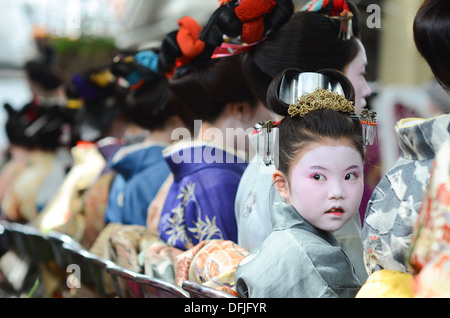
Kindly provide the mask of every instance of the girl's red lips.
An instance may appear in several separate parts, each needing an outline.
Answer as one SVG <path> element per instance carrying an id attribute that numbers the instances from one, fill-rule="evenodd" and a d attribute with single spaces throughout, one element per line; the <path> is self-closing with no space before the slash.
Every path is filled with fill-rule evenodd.
<path id="1" fill-rule="evenodd" d="M 341 208 L 333 208 L 329 210 L 324 213 L 327 213 L 335 215 L 341 215 L 346 212 Z"/>

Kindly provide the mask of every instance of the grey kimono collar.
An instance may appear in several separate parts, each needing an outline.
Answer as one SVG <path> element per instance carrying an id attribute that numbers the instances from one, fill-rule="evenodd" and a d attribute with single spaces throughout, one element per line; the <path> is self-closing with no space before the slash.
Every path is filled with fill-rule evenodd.
<path id="1" fill-rule="evenodd" d="M 272 206 L 271 213 L 272 222 L 273 226 L 273 231 L 283 230 L 296 227 L 307 231 L 319 236 L 334 246 L 340 245 L 334 235 L 330 232 L 324 231 L 319 229 L 315 227 L 307 221 L 290 205 L 283 202 L 274 202 Z"/>
<path id="2" fill-rule="evenodd" d="M 436 152 L 440 147 L 444 141 L 448 139 L 450 135 L 450 114 L 446 114 L 428 119 L 410 118 L 400 120 L 395 127 L 395 131 L 397 135 L 398 143 L 400 150 L 400 157 L 409 160 L 429 160 L 434 158 Z"/>

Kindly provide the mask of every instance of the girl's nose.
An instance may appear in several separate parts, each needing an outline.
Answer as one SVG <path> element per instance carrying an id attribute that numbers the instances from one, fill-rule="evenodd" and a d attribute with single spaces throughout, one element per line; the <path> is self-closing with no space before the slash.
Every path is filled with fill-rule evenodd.
<path id="1" fill-rule="evenodd" d="M 336 200 L 340 200 L 344 198 L 344 193 L 343 188 L 340 182 L 334 182 L 331 186 L 329 194 L 329 199 Z"/>

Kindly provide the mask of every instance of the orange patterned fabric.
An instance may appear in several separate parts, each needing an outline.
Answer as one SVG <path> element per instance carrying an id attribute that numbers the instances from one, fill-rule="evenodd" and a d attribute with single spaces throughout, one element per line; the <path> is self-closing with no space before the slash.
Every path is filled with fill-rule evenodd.
<path id="1" fill-rule="evenodd" d="M 248 253 L 247 251 L 233 242 L 228 240 L 210 240 L 201 242 L 192 248 L 179 255 L 176 260 L 176 274 L 175 279 L 177 284 L 181 285 L 184 280 L 189 280 L 215 288 L 232 294 L 237 295 L 234 289 L 234 273 L 239 263 Z"/>
<path id="2" fill-rule="evenodd" d="M 198 244 L 192 248 L 187 250 L 178 257 L 176 261 L 175 276 L 175 281 L 177 285 L 181 286 L 182 282 L 188 279 L 189 275 L 189 269 L 191 265 L 192 261 L 193 258 L 206 243 L 206 241 L 203 241 Z"/>
<path id="3" fill-rule="evenodd" d="M 414 285 L 414 293 L 416 298 L 446 298 L 450 297 L 450 288 L 449 284 L 450 280 L 450 254 L 448 251 L 444 251 L 426 265 L 415 278 Z"/>

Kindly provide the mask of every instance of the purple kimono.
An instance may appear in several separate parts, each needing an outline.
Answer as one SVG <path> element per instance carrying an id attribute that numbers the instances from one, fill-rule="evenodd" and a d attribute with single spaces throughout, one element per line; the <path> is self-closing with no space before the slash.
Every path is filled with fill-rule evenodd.
<path id="1" fill-rule="evenodd" d="M 240 179 L 247 165 L 245 160 L 229 152 L 211 145 L 199 143 L 182 147 L 178 146 L 166 152 L 164 156 L 174 176 L 174 181 L 167 195 L 161 215 L 158 229 L 162 239 L 172 246 L 184 250 L 188 249 L 202 241 L 212 239 L 230 240 L 237 243 L 237 228 L 234 210 L 234 202 Z"/>

